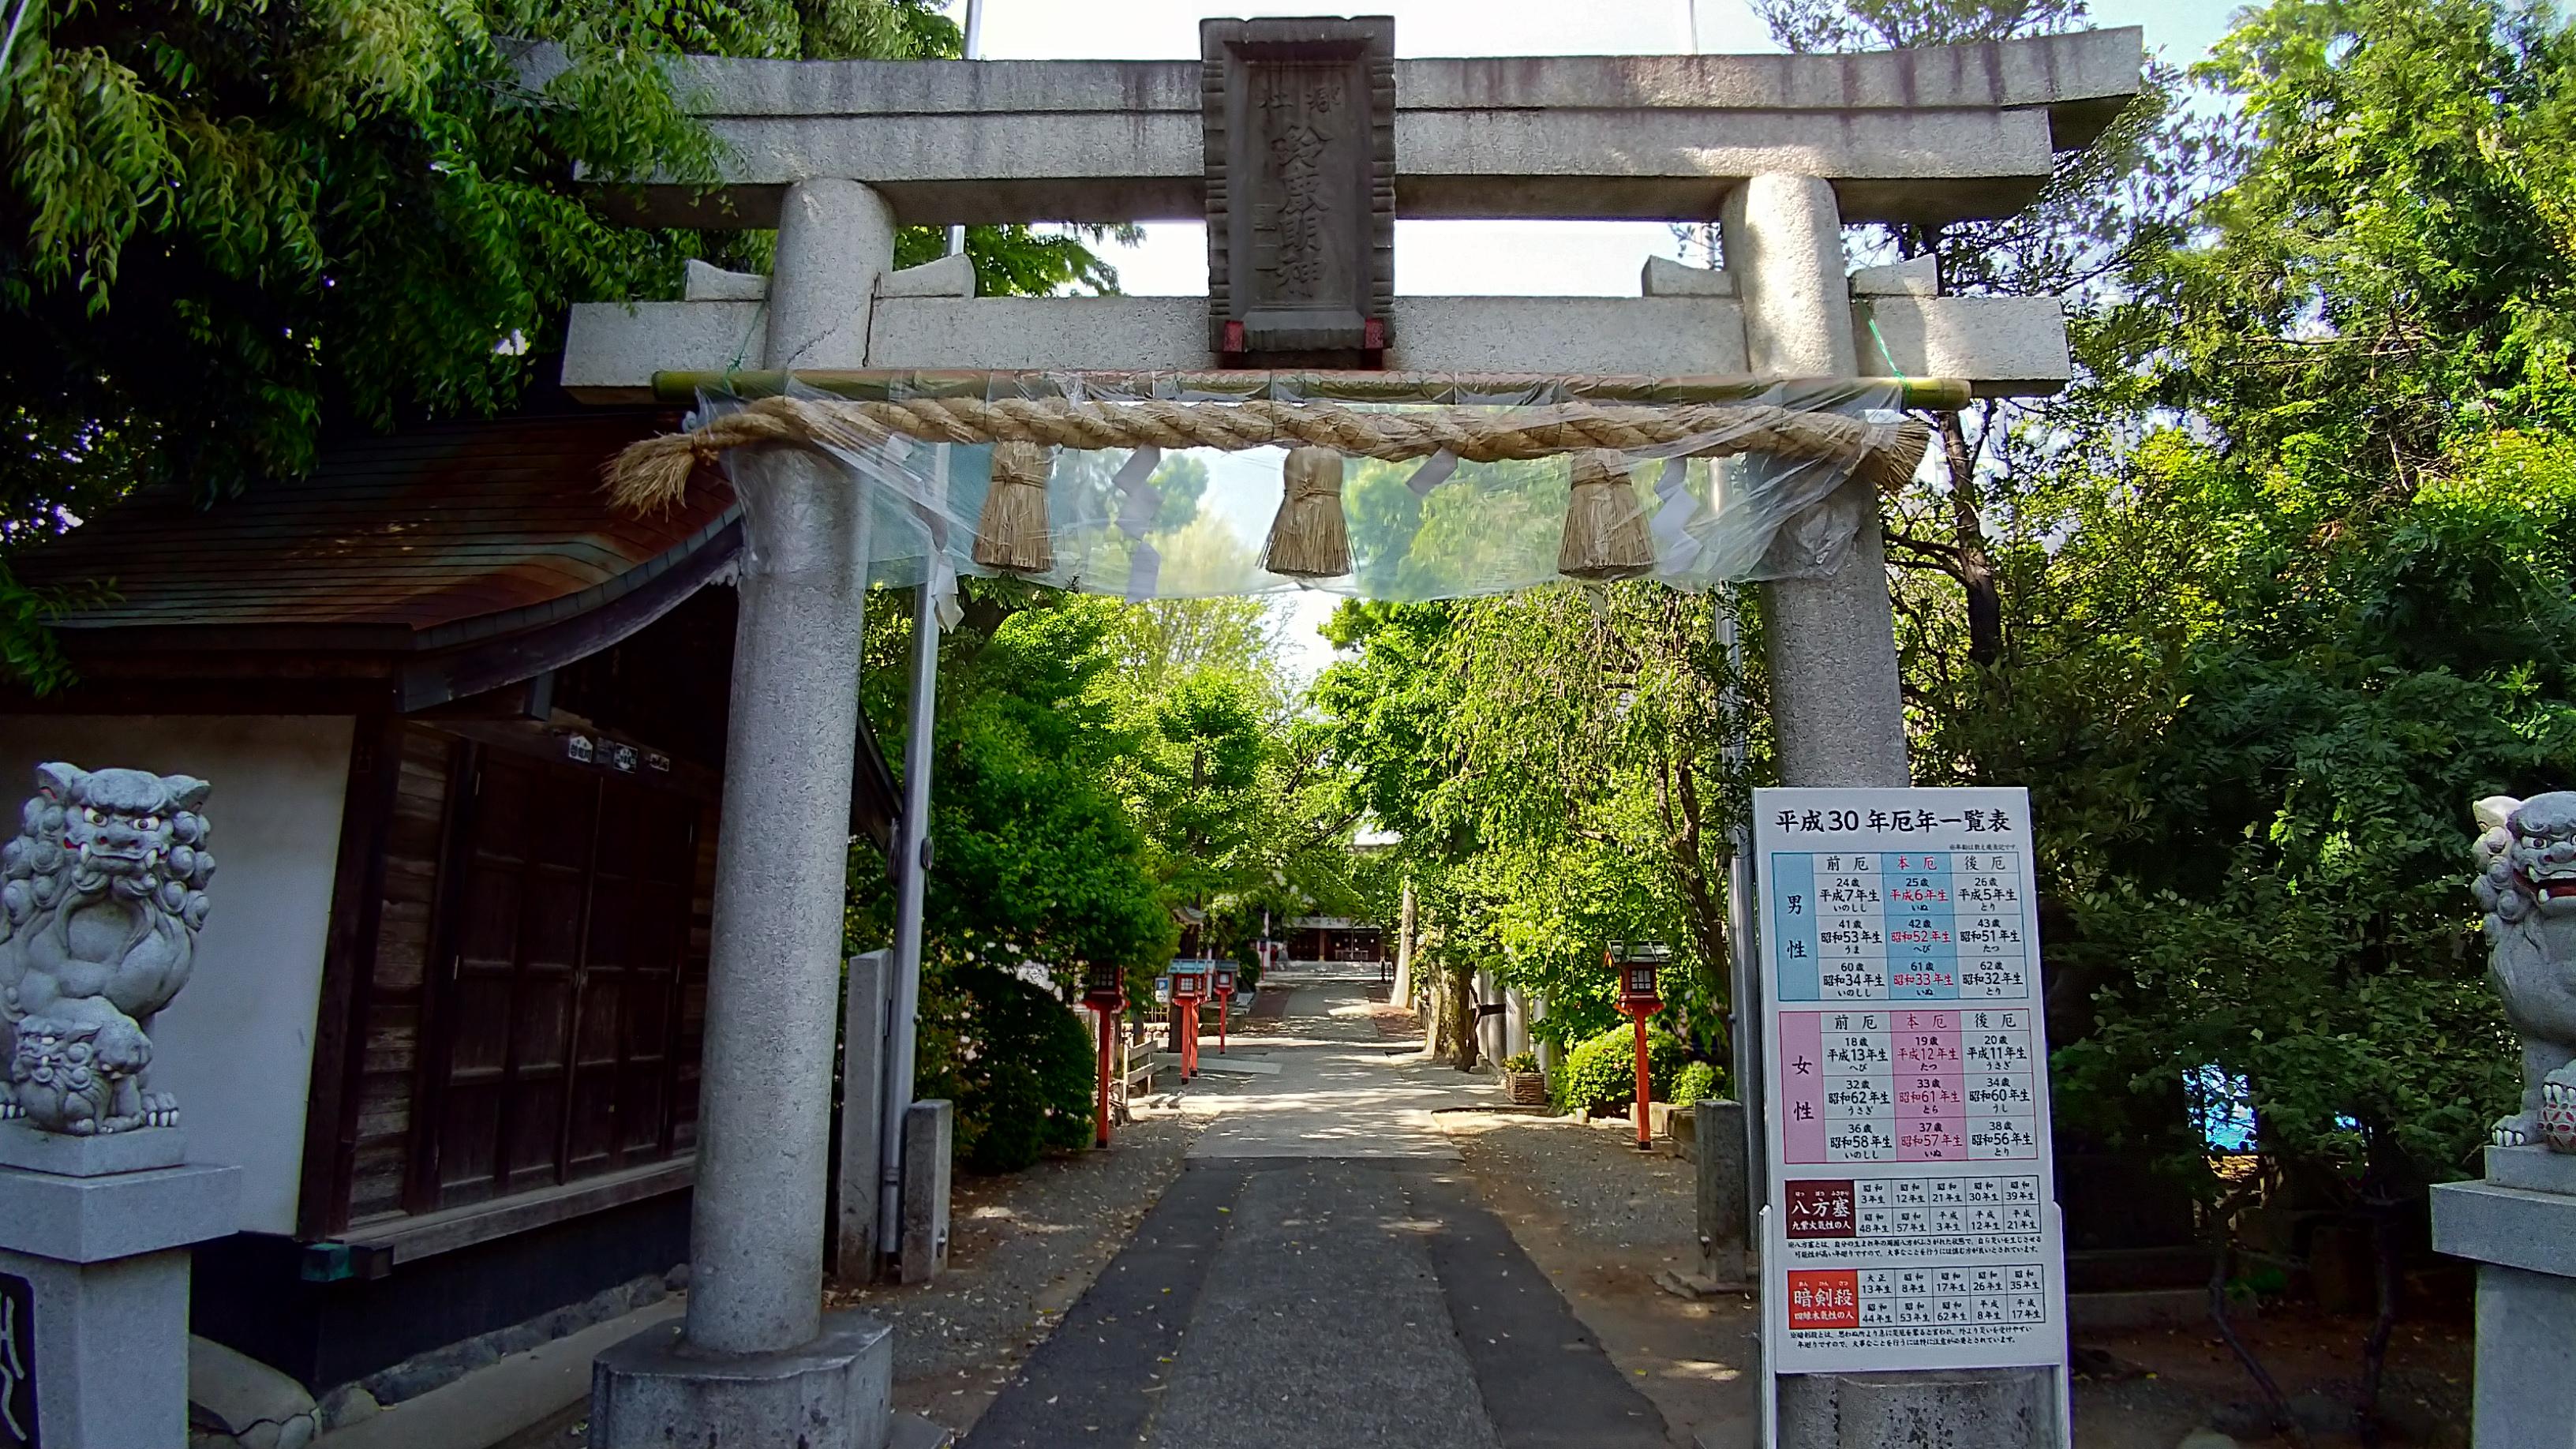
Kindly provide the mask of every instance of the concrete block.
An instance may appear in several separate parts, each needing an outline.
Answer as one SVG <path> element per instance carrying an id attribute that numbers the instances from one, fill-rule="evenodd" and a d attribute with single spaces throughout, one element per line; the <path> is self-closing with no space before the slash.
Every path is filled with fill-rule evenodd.
<path id="1" fill-rule="evenodd" d="M 1849 277 L 1850 289 L 1854 296 L 1901 296 L 1930 297 L 1938 295 L 1938 258 L 1929 253 L 1895 263 L 1855 269 Z"/>
<path id="2" fill-rule="evenodd" d="M 765 275 L 725 270 L 699 259 L 691 258 L 684 262 L 683 302 L 760 300 L 766 296 L 769 280 Z"/>
<path id="3" fill-rule="evenodd" d="M 898 1281 L 908 1284 L 928 1281 L 945 1267 L 949 1244 L 955 1106 L 947 1100 L 914 1101 L 906 1112 L 903 1150 L 902 1219 L 898 1271 Z"/>
<path id="4" fill-rule="evenodd" d="M 1851 307 L 1853 349 L 1862 373 L 1963 378 L 1979 396 L 2039 396 L 2063 390 L 2072 373 L 2063 308 L 2055 298 L 1880 295 L 1856 297 Z"/>
<path id="5" fill-rule="evenodd" d="M 2007 214 L 2028 203 L 2048 177 L 2052 152 L 2088 143 L 2138 91 L 2143 39 L 2127 29 L 1910 51 L 1845 55 L 1528 57 L 1396 62 L 1397 212 L 1408 217 L 1705 219 L 1728 186 L 1756 173 L 1789 172 L 1833 179 L 1851 220 L 1928 222 Z M 1198 220 L 1202 215 L 1201 67 L 1195 61 L 795 62 L 693 58 L 674 65 L 676 86 L 730 153 L 723 185 L 708 194 L 683 182 L 645 187 L 636 219 L 673 226 L 753 228 L 775 226 L 788 187 L 812 177 L 856 177 L 884 193 L 903 222 Z M 539 47 L 522 63 L 533 80 L 562 63 Z"/>
<path id="6" fill-rule="evenodd" d="M 0 1250 L 0 1274 L 23 1281 L 31 1311 L 12 1327 L 21 1356 L 33 1348 L 35 1438 L 49 1449 L 180 1449 L 186 1443 L 190 1358 L 186 1321 L 191 1257 L 174 1249 L 83 1264 Z"/>
<path id="7" fill-rule="evenodd" d="M 1658 376 L 1738 373 L 1748 370 L 1741 311 L 1734 300 L 1718 296 L 1630 298 L 1495 297 L 1398 297 L 1390 309 L 1389 367 L 1422 371 L 1603 373 Z"/>
<path id="8" fill-rule="evenodd" d="M 576 304 L 569 315 L 561 380 L 563 387 L 581 401 L 600 404 L 652 402 L 651 377 L 657 369 L 721 372 L 730 368 L 757 369 L 767 363 L 762 304 L 759 300 Z"/>
<path id="9" fill-rule="evenodd" d="M 873 1282 L 878 1269 L 877 1228 L 880 1194 L 884 1043 L 890 1004 L 890 952 L 881 950 L 849 958 L 844 970 L 843 1063 L 834 1205 L 833 1271 L 841 1283 L 855 1285 Z"/>
<path id="10" fill-rule="evenodd" d="M 876 284 L 879 298 L 902 297 L 937 297 L 970 298 L 976 296 L 976 274 L 972 259 L 961 253 L 944 256 L 930 262 L 881 274 Z"/>
<path id="11" fill-rule="evenodd" d="M 877 1321 L 850 1312 L 826 1315 L 819 1337 L 792 1350 L 737 1356 L 682 1353 L 676 1330 L 662 1325 L 635 1335 L 601 1353 L 593 1364 L 590 1439 L 592 1449 L 658 1449 L 685 1444 L 694 1449 L 771 1449 L 792 1444 L 811 1449 L 885 1449 L 889 1440 L 892 1364 L 891 1329 Z"/>
<path id="12" fill-rule="evenodd" d="M 0 1122 L 0 1166 L 77 1177 L 88 1177 L 174 1167 L 185 1162 L 186 1136 L 178 1128 L 147 1128 L 101 1135 L 75 1136 L 40 1131 L 21 1121 Z"/>
<path id="13" fill-rule="evenodd" d="M 1779 1381 L 1781 1449 L 1883 1449 L 1890 1445 L 1913 1449 L 2049 1449 L 2059 1443 L 2053 1369 L 1998 1369 L 1961 1371 L 1783 1376 Z"/>
<path id="14" fill-rule="evenodd" d="M 2472 1420 L 2475 1449 L 2567 1449 L 2576 1443 L 2576 1279 L 2491 1264 L 2480 1268 L 2476 1312 L 2476 1356 Z"/>
<path id="15" fill-rule="evenodd" d="M 2490 1146 L 2484 1149 L 2486 1180 L 2498 1186 L 2576 1196 L 2576 1155 L 2555 1153 L 2542 1145 L 2517 1147 Z"/>
<path id="16" fill-rule="evenodd" d="M 160 1251 L 227 1236 L 237 1230 L 240 1168 L 192 1164 L 181 1167 L 81 1178 L 0 1168 L 0 1249 L 68 1263 L 93 1263 Z"/>
<path id="17" fill-rule="evenodd" d="M 1693 1106 L 1693 1125 L 1697 1221 L 1704 1276 L 1720 1281 L 1739 1283 L 1747 1280 L 1752 1207 L 1747 1166 L 1747 1140 L 1744 1104 L 1726 1099 L 1704 1099 Z"/>
<path id="18" fill-rule="evenodd" d="M 1644 265 L 1641 277 L 1641 289 L 1644 296 L 1717 296 L 1732 297 L 1737 294 L 1736 280 L 1732 273 L 1722 268 L 1712 269 L 1689 266 L 1673 259 L 1661 257 L 1649 257 Z"/>
<path id="19" fill-rule="evenodd" d="M 232 1349 L 205 1339 L 192 1337 L 187 1341 L 188 1371 L 186 1395 L 193 1422 L 220 1424 L 222 1431 L 246 1449 L 298 1449 L 318 1436 L 322 1418 L 311 1395 L 293 1378 Z"/>
<path id="20" fill-rule="evenodd" d="M 2566 1278 L 2576 1278 L 2576 1199 L 2552 1192 L 2543 1192 L 2482 1182 L 2438 1184 L 2431 1191 L 2433 1245 L 2439 1253 Z"/>

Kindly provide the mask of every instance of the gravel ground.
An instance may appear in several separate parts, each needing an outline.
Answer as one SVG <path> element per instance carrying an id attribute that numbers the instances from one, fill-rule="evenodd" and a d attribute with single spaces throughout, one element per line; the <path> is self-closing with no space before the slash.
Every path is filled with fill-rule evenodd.
<path id="1" fill-rule="evenodd" d="M 860 1308 L 895 1327 L 895 1404 L 961 1431 L 970 1426 L 1028 1350 L 1046 1334 L 1120 1246 L 1180 1169 L 1183 1155 L 1200 1124 L 1171 1110 L 1147 1108 L 1137 1122 L 1120 1130 L 1112 1151 L 1049 1159 L 1021 1173 L 992 1178 L 959 1174 L 952 1199 L 952 1239 L 948 1269 L 928 1285 L 827 1292 L 830 1308 Z"/>
<path id="2" fill-rule="evenodd" d="M 1664 1152 L 1639 1154 L 1630 1125 L 1593 1126 L 1565 1118 L 1476 1114 L 1476 1132 L 1456 1134 L 1479 1165 L 1516 1180 L 1563 1215 L 1570 1233 L 1604 1247 L 1669 1253 L 1680 1267 L 1696 1271 L 1697 1255 L 1694 1165 Z"/>

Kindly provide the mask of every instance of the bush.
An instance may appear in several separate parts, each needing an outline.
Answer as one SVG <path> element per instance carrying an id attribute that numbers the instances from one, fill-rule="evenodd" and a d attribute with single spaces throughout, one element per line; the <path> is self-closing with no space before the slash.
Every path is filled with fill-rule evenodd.
<path id="1" fill-rule="evenodd" d="M 1716 1067 L 1707 1061 L 1693 1061 L 1680 1070 L 1672 1082 L 1668 1099 L 1676 1104 L 1687 1105 L 1704 1099 L 1717 1098 L 1724 1094 Z"/>
<path id="2" fill-rule="evenodd" d="M 966 1169 L 989 1173 L 1012 1172 L 1034 1164 L 1046 1149 L 1079 1149 L 1091 1141 L 1096 1066 L 1092 1039 L 1074 1013 L 1051 993 L 1004 969 L 975 964 L 952 966 L 946 975 L 942 1025 L 955 1032 L 953 1049 L 944 1062 L 925 1050 L 915 1089 L 920 1096 L 950 1095 L 956 1103 L 956 1159 Z"/>
<path id="3" fill-rule="evenodd" d="M 1622 1024 L 1582 1042 L 1568 1055 L 1556 1086 L 1559 1110 L 1580 1116 L 1598 1108 L 1618 1108 L 1634 1103 L 1634 1028 Z M 1686 1045 L 1667 1032 L 1648 1029 L 1649 1086 L 1658 1099 L 1669 1099 L 1670 1087 L 1688 1062 Z"/>
<path id="4" fill-rule="evenodd" d="M 1502 1071 L 1514 1073 L 1531 1073 L 1539 1070 L 1539 1064 L 1535 1054 L 1525 1051 L 1504 1058 L 1499 1065 Z"/>

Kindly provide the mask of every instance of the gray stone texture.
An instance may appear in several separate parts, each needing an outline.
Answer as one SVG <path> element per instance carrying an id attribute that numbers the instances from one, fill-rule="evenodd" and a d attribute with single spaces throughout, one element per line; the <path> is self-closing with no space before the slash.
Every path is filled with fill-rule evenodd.
<path id="1" fill-rule="evenodd" d="M 932 1099 L 913 1101 L 905 1113 L 901 1199 L 902 1216 L 898 1268 L 899 1281 L 906 1284 L 926 1282 L 945 1267 L 949 1246 L 955 1112 L 953 1102 Z"/>
<path id="2" fill-rule="evenodd" d="M 185 1163 L 186 1137 L 181 1128 L 149 1127 L 102 1135 L 78 1136 L 41 1131 L 22 1121 L 0 1122 L 0 1168 L 14 1168 L 65 1176 L 88 1177 L 175 1167 Z"/>
<path id="3" fill-rule="evenodd" d="M 81 1264 L 0 1249 L 0 1273 L 27 1280 L 33 1293 L 34 1372 L 40 1437 L 47 1449 L 182 1449 L 188 1433 L 189 1345 L 186 1331 L 190 1257 L 174 1249 Z M 0 1220 L 8 1216 L 8 1196 L 0 1191 Z"/>
<path id="4" fill-rule="evenodd" d="M 851 957 L 845 965 L 842 1028 L 845 1054 L 834 1200 L 834 1275 L 842 1284 L 855 1285 L 873 1282 L 878 1272 L 877 1217 L 879 1209 L 880 1143 L 883 1089 L 882 1056 L 887 1025 L 890 953 L 882 950 Z"/>
<path id="5" fill-rule="evenodd" d="M 2472 1419 L 2475 1449 L 2568 1449 L 2576 1444 L 2576 1279 L 2490 1264 L 2479 1269 L 2476 1315 L 2477 1350 Z"/>
<path id="6" fill-rule="evenodd" d="M 2059 1444 L 2055 1397 L 2046 1375 L 2024 1370 L 1967 1371 L 1791 1376 L 1780 1379 L 1780 1449 L 1998 1449 Z"/>
<path id="7" fill-rule="evenodd" d="M 1647 258 L 1641 273 L 1641 292 L 1646 297 L 1695 296 L 1736 296 L 1737 288 L 1734 276 L 1723 268 L 1706 268 L 1691 266 L 1670 258 L 1656 256 Z"/>
<path id="8" fill-rule="evenodd" d="M 592 1449 L 785 1449 L 886 1449 L 891 1409 L 892 1351 L 890 1329 L 855 1313 L 827 1315 L 818 1334 L 792 1350 L 711 1358 L 688 1352 L 669 1326 L 651 1328 L 601 1353 L 593 1364 L 590 1434 Z"/>
<path id="9" fill-rule="evenodd" d="M 2576 1196 L 2576 1156 L 2557 1153 L 2543 1146 L 2500 1147 L 2491 1145 L 2484 1149 L 2485 1179 L 2496 1186 Z"/>
<path id="10" fill-rule="evenodd" d="M 1389 367 L 1416 371 L 1591 372 L 1633 375 L 1724 374 L 1753 370 L 1744 343 L 1743 310 L 1731 296 L 1657 292 L 1645 297 L 1397 297 L 1390 306 Z M 1205 299 L 1189 297 L 962 298 L 885 294 L 872 307 L 870 366 L 1088 370 L 1177 369 L 1211 366 Z M 1961 378 L 1980 395 L 2044 394 L 2061 388 L 2069 371 L 2061 307 L 2049 298 L 1880 296 L 1854 303 L 1848 325 L 1857 363 L 1864 372 Z M 561 380 L 577 396 L 598 404 L 651 401 L 654 372 L 769 367 L 757 299 L 680 302 L 578 304 L 573 311 Z"/>
<path id="11" fill-rule="evenodd" d="M 1769 585 L 1768 636 L 1782 783 L 1791 785 L 1904 786 L 1910 781 L 1884 552 L 1875 504 L 1853 483 L 1841 503 L 1857 516 L 1858 529 L 1836 573 L 1821 579 L 1785 580 Z M 1813 177 L 1767 176 L 1751 180 L 1728 197 L 1720 222 L 1731 269 L 1738 273 L 1754 369 L 1780 375 L 1851 376 L 1858 370 L 1850 330 L 1839 321 L 1849 313 L 1839 215 L 1831 187 Z"/>
<path id="12" fill-rule="evenodd" d="M 1722 1283 L 1740 1283 L 1749 1280 L 1747 1250 L 1751 1223 L 1744 1104 L 1730 1100 L 1704 1099 L 1692 1105 L 1697 1218 L 1703 1274 Z"/>
<path id="13" fill-rule="evenodd" d="M 830 1144 L 829 1088 L 838 1033 L 841 930 L 860 647 L 865 605 L 866 512 L 836 464 L 798 449 L 736 453 L 732 475 L 744 505 L 746 529 L 714 910 L 687 1338 L 705 1354 L 756 1353 L 794 1348 L 817 1332 Z M 781 234 L 772 336 L 846 339 L 832 319 L 864 297 L 891 254 L 891 232 L 871 231 L 876 250 L 855 251 L 818 219 Z M 816 194 L 865 220 L 872 208 L 844 188 L 821 186 Z M 827 283 L 795 280 L 808 267 L 835 274 Z M 819 363 L 856 360 L 822 353 Z"/>
<path id="14" fill-rule="evenodd" d="M 2576 1279 L 2576 1201 L 2558 1193 L 2473 1181 L 2438 1185 L 2432 1189 L 2433 1246 L 2439 1252 L 2480 1262 Z"/>
<path id="15" fill-rule="evenodd" d="M 879 275 L 892 267 L 895 222 L 884 198 L 866 186 L 847 180 L 813 179 L 790 186 L 779 216 L 775 272 L 770 280 L 766 357 L 780 368 L 856 367 L 867 362 L 870 309 Z"/>
<path id="16" fill-rule="evenodd" d="M 192 1337 L 187 1340 L 187 1402 L 196 1437 L 248 1449 L 300 1449 L 319 1434 L 322 1421 L 313 1398 L 295 1379 L 239 1352 L 206 1339 Z"/>
<path id="17" fill-rule="evenodd" d="M 1783 56 L 1524 57 L 1398 61 L 1395 70 L 1396 211 L 1423 217 L 1703 219 L 1726 188 L 1751 175 L 1784 172 L 1832 178 L 1854 221 L 1938 221 L 2007 215 L 2030 202 L 2048 176 L 2053 152 L 2087 144 L 2137 91 L 2143 37 L 2126 29 L 1893 53 Z M 647 186 L 641 214 L 660 224 L 758 228 L 776 224 L 786 190 L 813 176 L 854 176 L 880 189 L 906 225 L 1051 220 L 1196 220 L 1202 216 L 1201 66 L 1194 62 L 1074 61 L 798 63 L 694 58 L 680 64 L 680 87 L 734 154 L 723 186 L 702 197 L 692 185 Z M 539 50 L 528 66 L 538 76 L 560 61 Z"/>
<path id="18" fill-rule="evenodd" d="M 239 1168 L 192 1164 L 180 1167 L 85 1178 L 0 1168 L 0 1249 L 70 1263 L 95 1263 L 170 1249 L 229 1235 L 238 1229 Z"/>

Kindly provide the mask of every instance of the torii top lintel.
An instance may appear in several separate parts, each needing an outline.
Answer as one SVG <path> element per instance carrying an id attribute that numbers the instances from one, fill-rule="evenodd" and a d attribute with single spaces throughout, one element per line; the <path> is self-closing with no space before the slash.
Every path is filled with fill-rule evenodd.
<path id="1" fill-rule="evenodd" d="M 1849 54 L 1512 57 L 1398 60 L 1393 64 L 1394 213 L 1409 217 L 1698 220 L 1716 217 L 1723 195 L 1750 175 L 1785 172 L 1830 180 L 1846 221 L 1934 223 L 2009 215 L 2029 203 L 2050 174 L 2057 153 L 2087 146 L 2140 91 L 2143 33 L 2132 27 L 1982 44 Z M 1205 215 L 1204 75 L 1201 61 L 1013 61 L 798 62 L 696 58 L 679 63 L 680 90 L 732 152 L 715 189 L 647 184 L 635 220 L 701 227 L 774 227 L 786 186 L 814 176 L 862 180 L 885 196 L 903 223 L 1198 220 Z M 531 80 L 560 63 L 539 52 L 528 61 Z"/>

